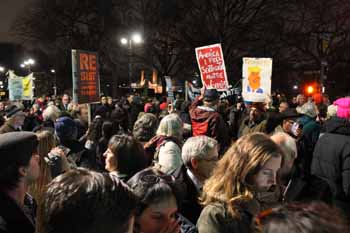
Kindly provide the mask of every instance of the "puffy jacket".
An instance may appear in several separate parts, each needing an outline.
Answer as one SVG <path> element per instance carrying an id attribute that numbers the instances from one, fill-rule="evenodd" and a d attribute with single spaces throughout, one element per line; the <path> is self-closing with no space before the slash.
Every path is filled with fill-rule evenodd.
<path id="1" fill-rule="evenodd" d="M 350 209 L 350 122 L 346 120 L 336 117 L 334 117 L 324 124 L 324 134 L 319 139 L 314 149 L 311 171 L 311 173 L 325 180 L 330 186 L 335 204 L 349 213 Z"/>

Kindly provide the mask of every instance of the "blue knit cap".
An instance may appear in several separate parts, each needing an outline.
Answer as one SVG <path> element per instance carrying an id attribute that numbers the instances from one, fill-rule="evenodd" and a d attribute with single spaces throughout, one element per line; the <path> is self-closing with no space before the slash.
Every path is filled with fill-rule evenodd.
<path id="1" fill-rule="evenodd" d="M 64 116 L 57 119 L 55 123 L 55 131 L 60 140 L 70 139 L 74 138 L 75 139 L 77 132 L 77 126 L 73 119 L 72 119 L 69 117 Z"/>

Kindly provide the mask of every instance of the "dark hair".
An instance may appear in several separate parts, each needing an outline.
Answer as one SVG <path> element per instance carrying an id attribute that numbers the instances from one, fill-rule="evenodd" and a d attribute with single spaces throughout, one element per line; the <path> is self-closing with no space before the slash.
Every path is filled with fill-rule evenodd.
<path id="1" fill-rule="evenodd" d="M 142 145 L 139 141 L 132 137 L 127 135 L 113 135 L 109 142 L 108 147 L 112 152 L 117 162 L 118 172 L 125 174 L 129 177 L 133 176 L 136 173 L 147 167 L 147 162 L 144 150 Z"/>
<path id="2" fill-rule="evenodd" d="M 101 118 L 95 118 L 91 123 L 89 127 L 88 133 L 87 135 L 87 139 L 97 143 L 100 138 L 101 138 L 102 134 L 102 129 L 103 119 Z"/>
<path id="3" fill-rule="evenodd" d="M 323 203 L 312 202 L 308 204 L 290 204 L 262 212 L 256 219 L 256 232 L 271 233 L 289 232 L 298 233 L 318 233 L 320 232 L 325 233 L 348 232 L 348 228 L 339 211 Z"/>
<path id="4" fill-rule="evenodd" d="M 157 128 L 158 128 L 158 120 L 156 116 L 150 113 L 144 113 L 135 123 L 133 129 L 133 136 L 137 139 L 143 142 L 147 142 L 148 141 L 154 136 L 155 136 Z"/>
<path id="5" fill-rule="evenodd" d="M 44 232 L 57 233 L 68 233 L 83 232 L 87 233 L 104 232 L 114 232 L 123 233 L 128 230 L 130 219 L 134 212 L 137 205 L 137 198 L 125 184 L 119 180 L 107 174 L 99 173 L 85 169 L 79 168 L 70 171 L 54 179 L 49 185 L 42 208 L 44 208 L 44 218 L 42 222 Z"/>
<path id="6" fill-rule="evenodd" d="M 22 167 L 28 167 L 31 159 L 31 157 L 27 158 L 29 159 L 18 159 L 16 162 L 9 165 L 4 168 L 0 169 L 0 190 L 2 189 L 9 190 L 13 190 L 16 188 L 22 177 L 20 173 L 19 172 L 19 168 Z M 37 147 L 33 148 L 32 154 L 36 153 L 37 151 Z"/>
<path id="7" fill-rule="evenodd" d="M 136 216 L 140 216 L 147 207 L 151 205 L 173 197 L 177 200 L 173 187 L 169 184 L 175 181 L 170 176 L 166 175 L 160 171 L 155 168 L 148 168 L 141 171 L 132 177 L 127 183 L 139 200 L 139 204 L 136 212 Z"/>

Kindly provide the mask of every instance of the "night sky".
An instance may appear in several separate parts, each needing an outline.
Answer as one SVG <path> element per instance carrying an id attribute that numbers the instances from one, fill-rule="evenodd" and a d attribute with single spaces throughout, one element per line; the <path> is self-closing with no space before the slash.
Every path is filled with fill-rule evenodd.
<path id="1" fill-rule="evenodd" d="M 0 19 L 1 17 L 0 24 L 0 42 L 13 42 L 14 38 L 11 38 L 9 31 L 10 28 L 12 23 L 16 17 L 28 2 L 32 1 L 34 0 L 0 0 Z"/>

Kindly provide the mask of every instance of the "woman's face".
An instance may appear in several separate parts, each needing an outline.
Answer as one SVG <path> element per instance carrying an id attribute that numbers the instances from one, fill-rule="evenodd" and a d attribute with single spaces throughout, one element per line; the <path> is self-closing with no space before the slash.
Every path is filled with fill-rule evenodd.
<path id="1" fill-rule="evenodd" d="M 110 149 L 111 148 L 108 148 L 103 155 L 105 158 L 105 169 L 110 172 L 118 170 L 117 169 L 117 162 L 115 157 L 113 153 Z"/>
<path id="2" fill-rule="evenodd" d="M 254 186 L 256 187 L 256 191 L 261 192 L 267 191 L 272 187 L 270 186 L 276 185 L 276 179 L 277 173 L 280 168 L 281 164 L 281 156 L 277 157 L 271 157 L 257 174 L 254 178 Z"/>
<path id="3" fill-rule="evenodd" d="M 170 225 L 174 223 L 175 219 L 175 216 L 177 212 L 177 206 L 176 201 L 174 196 L 170 198 L 161 202 L 149 205 L 136 220 L 137 224 L 140 228 L 140 232 L 145 233 L 158 233 Z"/>

